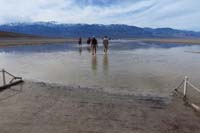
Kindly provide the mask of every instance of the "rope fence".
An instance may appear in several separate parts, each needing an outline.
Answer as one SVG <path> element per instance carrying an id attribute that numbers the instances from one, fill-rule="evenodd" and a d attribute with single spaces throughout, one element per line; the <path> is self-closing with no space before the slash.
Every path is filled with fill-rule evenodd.
<path id="1" fill-rule="evenodd" d="M 190 82 L 188 77 L 186 75 L 183 81 L 182 81 L 180 85 L 176 88 L 175 87 L 175 91 L 178 91 L 178 87 L 179 89 L 182 85 L 183 87 L 183 96 L 184 100 L 186 100 L 195 110 L 200 111 L 200 107 L 192 102 L 188 102 L 191 100 L 189 98 L 188 100 L 189 94 L 188 95 L 189 87 L 194 90 L 195 90 L 195 94 L 199 94 L 200 97 L 200 89 L 194 85 Z M 199 98 L 198 100 L 200 100 Z"/>

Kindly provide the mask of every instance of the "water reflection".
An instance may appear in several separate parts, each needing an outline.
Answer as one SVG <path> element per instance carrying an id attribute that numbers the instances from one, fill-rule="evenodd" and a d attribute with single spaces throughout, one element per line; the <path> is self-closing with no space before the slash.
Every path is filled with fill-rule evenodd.
<path id="1" fill-rule="evenodd" d="M 94 73 L 95 72 L 96 73 L 97 72 L 97 68 L 98 64 L 97 57 L 95 54 L 94 56 L 92 56 L 91 66 Z"/>
<path id="2" fill-rule="evenodd" d="M 90 54 L 91 51 L 91 47 L 89 46 L 87 46 L 87 50 Z"/>
<path id="3" fill-rule="evenodd" d="M 109 66 L 109 61 L 108 54 L 104 54 L 103 59 L 103 68 L 104 74 L 108 74 Z"/>
<path id="4" fill-rule="evenodd" d="M 39 45 L 19 46 L 14 46 L 10 47 L 0 48 L 0 52 L 7 52 L 32 53 L 44 53 L 57 52 L 64 51 L 62 52 L 71 51 L 77 51 L 77 44 L 69 43 L 65 43 L 67 44 L 53 44 Z M 116 50 L 131 50 L 142 49 L 157 48 L 168 49 L 177 47 L 190 46 L 191 46 L 191 44 L 185 45 L 166 43 L 148 43 L 140 42 L 122 41 L 112 41 L 110 47 L 110 49 L 111 51 Z M 89 53 L 91 50 L 89 44 L 87 49 Z M 99 48 L 103 48 L 103 47 L 100 43 Z M 84 44 L 83 47 L 84 49 Z M 81 45 L 80 47 L 82 47 Z"/>
<path id="5" fill-rule="evenodd" d="M 199 69 L 200 63 L 198 54 L 188 53 L 183 51 L 200 51 L 200 45 L 189 45 L 191 46 L 181 45 L 155 44 L 123 42 L 118 43 L 111 43 L 110 49 L 110 53 L 104 56 L 103 51 L 98 51 L 98 55 L 92 56 L 87 52 L 90 52 L 89 46 L 85 45 L 79 48 L 76 44 L 67 44 L 27 46 L 14 47 L 0 48 L 0 67 L 5 68 L 9 71 L 26 79 L 41 81 L 45 81 L 57 83 L 62 83 L 67 85 L 72 84 L 86 86 L 95 86 L 117 88 L 117 87 L 136 88 L 142 88 L 153 89 L 153 91 L 157 88 L 172 88 L 186 75 L 193 78 L 193 81 L 200 81 L 200 73 Z M 99 49 L 103 49 L 101 44 Z M 171 87 L 168 87 L 170 83 Z M 199 82 L 195 83 L 198 85 Z"/>
<path id="6" fill-rule="evenodd" d="M 79 53 L 81 56 L 82 52 L 82 46 L 80 46 L 79 49 Z"/>

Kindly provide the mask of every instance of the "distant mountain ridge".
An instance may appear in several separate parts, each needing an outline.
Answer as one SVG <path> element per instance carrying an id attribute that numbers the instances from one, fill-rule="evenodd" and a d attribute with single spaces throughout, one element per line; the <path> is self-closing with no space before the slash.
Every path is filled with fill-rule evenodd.
<path id="1" fill-rule="evenodd" d="M 142 28 L 134 26 L 124 25 L 115 24 L 107 25 L 91 24 L 93 25 L 85 24 L 59 24 L 55 22 L 38 22 L 34 23 L 15 23 L 0 25 L 0 29 L 1 31 L 14 32 L 18 33 L 34 35 L 48 37 L 65 37 L 69 38 L 80 37 L 89 37 L 94 35 L 98 37 L 102 37 L 106 35 L 112 38 L 200 38 L 200 32 L 188 31 L 172 29 L 173 28 L 159 28 L 155 29 L 149 28 Z"/>

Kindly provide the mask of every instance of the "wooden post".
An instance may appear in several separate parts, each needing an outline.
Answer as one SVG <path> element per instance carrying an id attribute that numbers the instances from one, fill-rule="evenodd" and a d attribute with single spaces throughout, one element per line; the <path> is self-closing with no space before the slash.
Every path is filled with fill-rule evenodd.
<path id="1" fill-rule="evenodd" d="M 189 77 L 185 76 L 184 83 L 184 98 L 186 98 L 187 88 L 187 84 L 188 78 Z"/>
<path id="2" fill-rule="evenodd" d="M 2 73 L 3 81 L 3 86 L 7 85 L 6 84 L 6 82 L 5 71 L 6 70 L 2 69 Z"/>

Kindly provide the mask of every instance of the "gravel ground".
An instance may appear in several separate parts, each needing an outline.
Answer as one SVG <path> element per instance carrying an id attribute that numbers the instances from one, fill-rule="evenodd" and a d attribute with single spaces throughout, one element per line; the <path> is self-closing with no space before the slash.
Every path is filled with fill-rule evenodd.
<path id="1" fill-rule="evenodd" d="M 0 133 L 75 133 L 158 133 L 172 133 L 199 133 L 200 129 L 200 117 L 198 113 L 185 104 L 181 98 L 175 95 L 171 95 L 170 97 L 157 97 L 149 95 L 143 96 L 141 95 L 113 93 L 107 92 L 99 88 L 83 88 L 76 86 L 63 86 L 54 84 L 40 83 L 27 81 L 24 83 L 0 92 Z"/>

